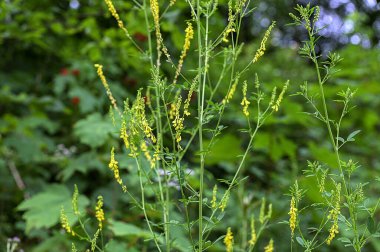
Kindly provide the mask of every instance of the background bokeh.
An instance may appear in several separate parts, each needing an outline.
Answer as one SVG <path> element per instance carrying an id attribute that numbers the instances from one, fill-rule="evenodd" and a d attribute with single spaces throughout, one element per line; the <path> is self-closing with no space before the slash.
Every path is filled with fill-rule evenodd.
<path id="1" fill-rule="evenodd" d="M 83 208 L 94 202 L 98 193 L 104 196 L 108 219 L 121 220 L 142 227 L 142 218 L 138 211 L 129 207 L 128 198 L 122 196 L 107 167 L 110 147 L 118 140 L 108 116 L 109 103 L 93 67 L 94 62 L 103 64 L 115 97 L 120 102 L 128 97 L 133 98 L 137 90 L 146 86 L 150 78 L 149 64 L 146 58 L 140 56 L 116 25 L 102 1 L 86 0 L 59 1 L 17 0 L 2 0 L 0 6 L 0 251 L 5 250 L 7 238 L 19 237 L 22 250 L 35 252 L 52 251 L 69 251 L 71 243 L 59 227 L 59 212 L 61 204 L 69 204 L 74 184 L 78 184 L 82 197 L 80 201 Z M 380 4 L 374 0 L 353 1 L 347 0 L 311 1 L 321 6 L 321 16 L 318 26 L 327 26 L 320 33 L 319 51 L 324 55 L 331 50 L 338 51 L 344 59 L 339 66 L 340 70 L 326 87 L 327 96 L 331 103 L 333 116 L 338 116 L 340 105 L 332 102 L 338 92 L 348 86 L 357 90 L 354 109 L 343 125 L 343 136 L 361 128 L 354 144 L 344 147 L 343 158 L 357 160 L 362 165 L 354 180 L 374 182 L 380 171 L 380 40 Z M 321 124 L 301 112 L 310 110 L 310 106 L 297 96 L 287 96 L 280 113 L 263 127 L 254 144 L 255 151 L 249 157 L 245 168 L 244 197 L 237 193 L 232 196 L 224 227 L 219 230 L 222 235 L 227 226 L 238 228 L 248 207 L 259 207 L 260 199 L 265 196 L 273 205 L 274 217 L 266 237 L 274 237 L 278 251 L 288 251 L 289 237 L 283 235 L 284 224 L 278 223 L 287 219 L 289 200 L 285 193 L 297 177 L 308 190 L 307 197 L 311 203 L 317 195 L 309 180 L 301 175 L 309 159 L 328 164 L 334 163 L 334 155 L 328 151 L 329 141 Z M 316 81 L 312 66 L 299 56 L 297 49 L 306 36 L 304 30 L 288 25 L 291 21 L 288 15 L 297 4 L 304 4 L 309 1 L 258 0 L 251 3 L 255 8 L 253 14 L 244 20 L 242 37 L 245 47 L 242 53 L 241 65 L 250 60 L 264 32 L 273 19 L 277 22 L 267 54 L 246 78 L 258 73 L 263 84 L 269 90 L 289 79 L 291 84 L 289 94 L 295 94 L 306 79 L 311 85 Z M 246 124 L 237 98 L 226 112 L 222 123 L 229 126 L 212 149 L 207 162 L 207 190 L 211 192 L 215 179 L 231 176 L 236 168 L 237 158 L 246 142 L 243 134 L 237 133 Z M 190 15 L 185 1 L 178 1 L 175 6 L 169 9 L 162 20 L 162 29 L 166 44 L 173 56 L 178 56 L 182 47 L 185 24 Z M 142 24 L 143 16 L 136 12 L 133 1 L 115 1 L 116 5 L 131 34 L 143 49 L 147 47 L 146 31 Z M 116 231 L 109 230 L 107 235 L 113 239 L 108 251 L 138 251 L 133 248 L 145 235 L 119 237 Z M 130 189 L 137 183 L 132 164 L 120 154 L 121 169 Z M 220 1 L 221 5 L 213 21 L 213 29 L 222 29 L 226 25 L 227 1 Z M 368 188 L 370 200 L 379 196 L 378 182 Z M 365 251 L 380 251 L 380 242 L 373 239 Z M 312 215 L 305 217 L 305 223 L 312 222 L 320 216 Z M 191 169 L 194 158 L 190 155 L 184 158 Z M 345 251 L 338 241 L 333 247 L 334 251 Z M 196 60 L 189 55 L 188 67 Z M 217 70 L 210 75 L 219 76 Z"/>

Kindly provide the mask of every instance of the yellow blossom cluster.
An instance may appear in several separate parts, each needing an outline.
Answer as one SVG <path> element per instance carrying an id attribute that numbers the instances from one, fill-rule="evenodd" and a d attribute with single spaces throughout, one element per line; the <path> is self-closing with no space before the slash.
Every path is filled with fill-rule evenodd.
<path id="1" fill-rule="evenodd" d="M 215 185 L 213 189 L 213 191 L 211 203 L 211 206 L 214 210 L 217 206 L 217 185 Z"/>
<path id="2" fill-rule="evenodd" d="M 179 95 L 175 104 L 174 111 L 174 118 L 172 122 L 172 124 L 175 130 L 176 135 L 175 133 L 176 142 L 179 143 L 181 140 L 181 133 L 184 127 L 183 122 L 184 122 L 184 118 L 180 116 L 180 109 L 182 102 L 182 97 L 180 96 Z M 178 143 L 178 148 L 181 148 L 179 144 Z"/>
<path id="3" fill-rule="evenodd" d="M 293 238 L 294 234 L 294 231 L 296 227 L 297 215 L 297 211 L 298 211 L 296 207 L 296 202 L 295 197 L 292 197 L 291 200 L 290 206 L 290 210 L 288 214 L 290 215 L 289 224 L 291 231 L 291 235 Z"/>
<path id="4" fill-rule="evenodd" d="M 128 32 L 119 16 L 114 6 L 112 1 L 110 0 L 104 0 L 110 12 L 117 22 L 118 26 L 125 32 L 128 37 L 130 37 Z"/>
<path id="5" fill-rule="evenodd" d="M 338 222 L 338 218 L 340 213 L 340 197 L 341 185 L 340 183 L 336 185 L 336 189 L 334 193 L 334 206 L 330 211 L 328 217 L 328 219 L 332 220 L 333 224 L 329 230 L 329 236 L 326 241 L 326 242 L 329 246 L 331 243 L 331 242 L 339 232 Z"/>
<path id="6" fill-rule="evenodd" d="M 220 208 L 223 213 L 224 211 L 227 206 L 228 201 L 229 199 L 230 193 L 228 190 L 225 195 L 222 199 L 220 203 L 219 208 Z"/>
<path id="7" fill-rule="evenodd" d="M 266 247 L 264 247 L 264 252 L 273 252 L 274 250 L 274 244 L 273 239 L 271 239 Z"/>
<path id="8" fill-rule="evenodd" d="M 115 98 L 113 96 L 107 81 L 103 72 L 103 65 L 97 64 L 94 65 L 97 70 L 97 73 L 106 91 L 108 97 L 114 109 L 121 115 L 121 114 L 118 107 L 117 106 Z"/>
<path id="9" fill-rule="evenodd" d="M 173 82 L 173 84 L 176 84 L 177 80 L 182 68 L 184 60 L 186 56 L 191 44 L 191 40 L 193 39 L 194 35 L 194 31 L 191 22 L 187 22 L 187 27 L 185 30 L 185 40 L 181 54 L 178 65 Z"/>
<path id="10" fill-rule="evenodd" d="M 252 216 L 251 221 L 251 240 L 250 238 L 249 243 L 252 247 L 253 246 L 255 245 L 257 240 L 257 236 L 255 227 L 255 223 L 254 216 Z"/>
<path id="11" fill-rule="evenodd" d="M 244 81 L 243 88 L 243 98 L 241 102 L 241 104 L 243 108 L 243 112 L 246 117 L 250 116 L 249 115 L 248 107 L 250 103 L 247 98 L 247 83 L 248 82 Z"/>
<path id="12" fill-rule="evenodd" d="M 266 50 L 266 44 L 271 32 L 274 27 L 276 22 L 272 22 L 272 23 L 269 27 L 265 33 L 260 45 L 260 47 L 256 52 L 252 62 L 254 63 L 258 61 L 260 57 L 262 57 L 264 54 Z"/>
<path id="13" fill-rule="evenodd" d="M 194 79 L 191 85 L 190 89 L 188 93 L 188 95 L 184 103 L 184 114 L 185 116 L 189 116 L 191 113 L 189 111 L 190 102 L 193 94 L 196 88 L 197 83 L 198 79 L 198 74 Z"/>
<path id="14" fill-rule="evenodd" d="M 262 224 L 267 220 L 271 218 L 272 212 L 272 204 L 269 204 L 267 214 L 266 211 L 266 200 L 267 199 L 263 198 L 261 204 L 259 218 L 260 223 Z"/>
<path id="15" fill-rule="evenodd" d="M 226 96 L 222 101 L 222 104 L 227 104 L 232 99 L 237 87 L 239 80 L 239 74 L 235 79 L 235 80 L 228 92 Z"/>
<path id="16" fill-rule="evenodd" d="M 113 171 L 115 180 L 120 184 L 124 192 L 126 192 L 126 187 L 123 183 L 119 173 L 118 160 L 117 162 L 115 158 L 114 147 L 112 147 L 111 152 L 111 156 L 109 164 L 109 168 Z"/>
<path id="17" fill-rule="evenodd" d="M 98 224 L 100 231 L 103 227 L 103 222 L 105 219 L 103 208 L 103 198 L 102 196 L 98 196 L 98 199 L 97 204 L 95 208 L 95 216 L 98 221 Z"/>
<path id="18" fill-rule="evenodd" d="M 277 112 L 279 108 L 281 101 L 282 103 L 283 97 L 287 89 L 289 84 L 289 80 L 288 80 L 283 87 L 283 88 L 276 101 L 272 106 L 273 111 Z"/>
<path id="19" fill-rule="evenodd" d="M 71 227 L 69 223 L 68 219 L 64 210 L 63 206 L 61 207 L 60 218 L 60 222 L 62 227 L 65 231 L 73 236 L 75 236 L 75 233 Z"/>
<path id="20" fill-rule="evenodd" d="M 140 147 L 142 152 L 143 152 L 145 157 L 149 163 L 151 168 L 153 169 L 155 166 L 155 161 L 156 161 L 154 157 L 152 159 L 152 157 L 149 152 L 148 148 L 145 141 L 143 141 L 145 140 L 141 141 Z"/>
<path id="21" fill-rule="evenodd" d="M 232 252 L 233 250 L 233 245 L 234 241 L 233 234 L 230 227 L 228 227 L 227 232 L 226 236 L 225 234 L 224 242 L 226 249 L 227 252 Z"/>
<path id="22" fill-rule="evenodd" d="M 78 216 L 79 214 L 80 216 L 80 213 L 78 209 L 78 200 L 79 194 L 77 185 L 75 183 L 74 187 L 74 191 L 72 199 L 72 206 L 74 214 Z"/>

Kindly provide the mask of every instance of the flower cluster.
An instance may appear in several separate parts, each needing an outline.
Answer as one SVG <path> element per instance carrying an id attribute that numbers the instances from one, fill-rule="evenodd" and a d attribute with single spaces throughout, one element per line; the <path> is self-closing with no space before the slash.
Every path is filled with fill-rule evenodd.
<path id="1" fill-rule="evenodd" d="M 264 247 L 264 252 L 273 252 L 274 250 L 274 244 L 273 239 L 271 239 L 266 247 Z"/>
<path id="2" fill-rule="evenodd" d="M 233 234 L 230 227 L 228 227 L 226 237 L 225 235 L 224 242 L 226 249 L 227 252 L 232 252 L 233 250 L 233 245 L 234 241 Z"/>
<path id="3" fill-rule="evenodd" d="M 276 22 L 273 21 L 271 25 L 269 27 L 265 33 L 260 45 L 260 47 L 256 52 L 252 62 L 254 63 L 258 61 L 260 57 L 262 57 L 264 54 L 266 50 L 266 44 L 271 32 L 274 27 Z"/>
<path id="4" fill-rule="evenodd" d="M 97 204 L 95 208 L 95 216 L 98 221 L 98 224 L 100 231 L 103 227 L 103 222 L 105 219 L 103 208 L 103 198 L 102 196 L 98 196 L 98 199 Z"/>
<path id="5" fill-rule="evenodd" d="M 243 98 L 241 102 L 241 104 L 243 108 L 243 112 L 246 117 L 250 116 L 249 115 L 248 107 L 250 103 L 247 98 L 247 83 L 248 82 L 244 81 L 243 88 Z"/>
<path id="6" fill-rule="evenodd" d="M 297 216 L 297 211 L 298 211 L 296 207 L 296 202 L 295 197 L 292 197 L 291 200 L 290 206 L 290 210 L 288 214 L 290 215 L 289 224 L 291 231 L 291 235 L 293 238 L 294 234 L 294 231 L 296 226 Z"/>
<path id="7" fill-rule="evenodd" d="M 251 221 L 251 240 L 250 238 L 249 243 L 252 247 L 253 246 L 255 245 L 257 240 L 257 236 L 255 226 L 255 221 L 254 216 L 252 216 Z"/>
<path id="8" fill-rule="evenodd" d="M 222 104 L 227 104 L 232 99 L 235 92 L 238 84 L 239 82 L 239 74 L 235 79 L 235 80 L 228 92 L 226 96 L 222 101 Z"/>
<path id="9" fill-rule="evenodd" d="M 73 230 L 70 225 L 64 209 L 62 205 L 60 215 L 60 220 L 62 228 L 68 233 L 72 235 L 73 236 L 75 236 L 75 232 Z"/>
<path id="10" fill-rule="evenodd" d="M 119 173 L 118 161 L 116 161 L 114 151 L 114 147 L 112 147 L 111 152 L 111 156 L 110 160 L 109 165 L 108 165 L 111 170 L 114 174 L 114 177 L 117 182 L 118 183 L 120 184 L 124 192 L 126 192 L 126 186 L 124 185 Z"/>
<path id="11" fill-rule="evenodd" d="M 339 183 L 340 184 L 336 184 L 336 190 L 335 190 L 333 195 L 334 195 L 333 199 L 334 201 L 334 205 L 332 209 L 330 211 L 328 217 L 328 219 L 332 220 L 333 224 L 329 230 L 329 236 L 326 241 L 327 244 L 330 245 L 332 240 L 334 239 L 335 235 L 339 233 L 338 220 L 338 219 L 340 212 L 340 198 L 341 184 Z"/>
<path id="12" fill-rule="evenodd" d="M 183 65 L 184 60 L 190 47 L 191 41 L 192 40 L 194 36 L 194 31 L 191 22 L 187 22 L 187 27 L 185 30 L 185 40 L 181 54 L 178 65 L 173 82 L 175 84 L 180 73 Z"/>

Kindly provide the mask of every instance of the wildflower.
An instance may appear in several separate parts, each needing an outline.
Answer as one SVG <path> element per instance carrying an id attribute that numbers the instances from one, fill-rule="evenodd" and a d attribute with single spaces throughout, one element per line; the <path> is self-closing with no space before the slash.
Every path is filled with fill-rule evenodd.
<path id="1" fill-rule="evenodd" d="M 111 103 L 115 110 L 117 110 L 120 115 L 122 115 L 121 114 L 117 106 L 115 98 L 113 96 L 109 86 L 102 69 L 103 69 L 103 65 L 97 64 L 94 65 L 97 70 L 97 73 L 99 77 L 100 78 L 102 83 L 111 102 Z"/>
<path id="2" fill-rule="evenodd" d="M 149 163 L 150 163 L 150 167 L 153 168 L 155 167 L 155 161 L 150 154 L 148 150 L 148 148 L 144 140 L 142 140 L 140 146 L 141 150 L 144 154 L 144 155 Z"/>
<path id="3" fill-rule="evenodd" d="M 257 73 L 255 73 L 255 88 L 258 89 L 260 88 L 260 84 L 259 79 Z"/>
<path id="4" fill-rule="evenodd" d="M 73 252 L 77 252 L 77 251 L 76 247 L 74 243 L 72 243 L 72 247 L 71 251 Z"/>
<path id="5" fill-rule="evenodd" d="M 98 225 L 100 230 L 101 230 L 103 226 L 102 222 L 105 220 L 104 213 L 103 208 L 102 210 L 103 204 L 103 198 L 102 196 L 98 196 L 98 199 L 97 204 L 95 208 L 95 214 L 96 218 L 98 221 Z"/>
<path id="6" fill-rule="evenodd" d="M 94 237 L 91 241 L 91 251 L 94 252 L 96 247 L 96 243 L 100 232 L 101 231 L 101 227 L 100 229 L 98 229 L 94 235 Z"/>
<path id="7" fill-rule="evenodd" d="M 293 238 L 295 227 L 296 227 L 297 215 L 297 211 L 298 211 L 296 207 L 296 201 L 294 195 L 291 199 L 290 208 L 290 210 L 288 214 L 290 215 L 289 224 L 291 231 L 291 235 Z"/>
<path id="8" fill-rule="evenodd" d="M 161 45 L 163 45 L 163 41 L 162 36 L 160 30 L 160 20 L 159 7 L 158 0 L 150 0 L 150 4 L 151 12 L 153 17 L 155 28 L 156 37 L 157 43 L 157 54 L 158 52 L 157 61 L 157 68 L 160 64 L 161 50 Z M 167 52 L 164 54 L 168 54 Z"/>
<path id="9" fill-rule="evenodd" d="M 230 227 L 228 227 L 226 237 L 225 235 L 224 242 L 226 249 L 227 252 L 232 252 L 233 250 L 233 242 L 234 244 L 233 234 Z"/>
<path id="10" fill-rule="evenodd" d="M 274 20 L 271 25 L 269 27 L 265 33 L 260 45 L 260 47 L 256 52 L 252 62 L 254 63 L 258 61 L 259 58 L 263 56 L 266 50 L 266 43 L 270 35 L 270 34 L 276 23 Z"/>
<path id="11" fill-rule="evenodd" d="M 180 109 L 182 101 L 182 97 L 180 96 L 179 95 L 175 104 L 174 113 L 174 119 L 172 122 L 174 128 L 176 132 L 175 136 L 177 144 L 181 141 L 181 133 L 184 127 L 183 125 L 184 119 L 183 117 L 180 117 Z M 181 148 L 179 144 L 178 144 L 178 148 Z"/>
<path id="12" fill-rule="evenodd" d="M 111 14 L 115 19 L 116 20 L 119 27 L 121 29 L 124 31 L 128 38 L 131 38 L 129 33 L 127 29 L 125 27 L 116 10 L 114 6 L 112 1 L 110 0 L 104 0 Z"/>
<path id="13" fill-rule="evenodd" d="M 266 247 L 264 247 L 264 252 L 273 252 L 274 250 L 273 239 L 271 239 Z"/>
<path id="14" fill-rule="evenodd" d="M 72 229 L 70 225 L 67 217 L 64 210 L 63 206 L 61 206 L 60 219 L 61 225 L 62 227 L 65 231 L 73 236 L 75 236 L 75 232 Z"/>
<path id="15" fill-rule="evenodd" d="M 241 104 L 243 107 L 243 112 L 246 117 L 250 116 L 249 115 L 248 107 L 250 103 L 247 98 L 247 83 L 248 82 L 244 81 L 243 88 L 243 100 L 242 98 Z"/>
<path id="16" fill-rule="evenodd" d="M 220 202 L 219 208 L 220 208 L 223 213 L 227 205 L 229 198 L 230 194 L 228 190 L 225 195 L 222 199 L 221 204 Z"/>
<path id="17" fill-rule="evenodd" d="M 225 98 L 222 100 L 222 104 L 230 103 L 228 102 L 232 99 L 237 87 L 239 81 L 239 77 L 241 76 L 237 75 L 237 77 L 236 77 L 234 82 L 227 94 Z"/>
<path id="18" fill-rule="evenodd" d="M 194 33 L 193 28 L 191 22 L 187 22 L 187 27 L 185 30 L 185 41 L 183 47 L 178 65 L 173 82 L 175 84 L 180 73 L 183 65 L 184 60 L 190 47 L 191 41 L 192 38 L 193 40 Z"/>
<path id="19" fill-rule="evenodd" d="M 270 100 L 269 104 L 270 106 L 274 104 L 275 102 L 275 100 L 277 92 L 277 87 L 274 87 L 272 91 L 271 99 Z"/>
<path id="20" fill-rule="evenodd" d="M 72 199 L 72 207 L 75 215 L 80 215 L 80 213 L 78 209 L 78 195 L 79 197 L 78 188 L 76 184 L 74 186 L 74 191 Z"/>
<path id="21" fill-rule="evenodd" d="M 153 131 L 149 125 L 149 124 L 146 118 L 145 111 L 145 103 L 144 98 L 141 97 L 141 93 L 139 92 L 137 96 L 136 101 L 134 105 L 134 109 L 135 115 L 134 115 L 141 126 L 146 137 L 152 140 L 153 143 L 156 143 L 156 138 L 153 133 Z"/>
<path id="22" fill-rule="evenodd" d="M 229 0 L 228 3 L 228 23 L 223 35 L 223 42 L 228 42 L 228 40 L 227 38 L 230 33 L 235 32 L 235 15 L 233 15 L 232 2 L 232 0 Z"/>
<path id="23" fill-rule="evenodd" d="M 114 174 L 114 176 L 117 182 L 118 183 L 122 186 L 122 190 L 125 192 L 126 191 L 126 187 L 123 183 L 119 173 L 118 163 L 119 162 L 115 160 L 114 147 L 112 147 L 111 152 L 111 156 L 109 164 L 109 167 Z"/>
<path id="24" fill-rule="evenodd" d="M 213 189 L 213 191 L 211 203 L 212 206 L 210 206 L 214 209 L 215 209 L 217 205 L 216 200 L 217 202 L 217 196 L 216 198 L 217 192 L 217 185 L 215 185 Z"/>
<path id="25" fill-rule="evenodd" d="M 189 111 L 190 102 L 192 98 L 194 90 L 196 89 L 196 86 L 198 78 L 196 77 L 193 81 L 191 85 L 190 90 L 189 90 L 187 98 L 184 103 L 184 115 L 189 116 L 191 113 Z"/>
<path id="26" fill-rule="evenodd" d="M 251 246 L 255 245 L 255 244 L 257 240 L 257 236 L 255 227 L 255 223 L 254 216 L 252 216 L 251 219 L 251 240 L 250 238 L 249 243 Z"/>
<path id="27" fill-rule="evenodd" d="M 176 2 L 176 0 L 170 0 L 169 6 L 173 6 Z"/>
<path id="28" fill-rule="evenodd" d="M 285 93 L 287 89 L 289 84 L 289 80 L 288 80 L 283 87 L 283 88 L 277 99 L 275 103 L 272 107 L 272 109 L 276 112 L 278 111 L 280 104 L 283 98 L 284 94 Z"/>
<path id="29" fill-rule="evenodd" d="M 333 203 L 335 204 L 333 208 L 331 209 L 327 218 L 332 220 L 333 222 L 333 224 L 329 230 L 329 236 L 327 239 L 326 243 L 329 245 L 330 245 L 332 240 L 334 239 L 335 235 L 339 233 L 338 220 L 338 219 L 340 212 L 340 197 L 341 185 L 340 183 L 336 185 L 336 190 L 334 193 L 334 199 L 333 197 L 334 202 Z"/>
<path id="30" fill-rule="evenodd" d="M 123 141 L 126 148 L 127 149 L 129 149 L 130 145 L 129 140 L 129 136 L 127 132 L 126 123 L 126 122 L 123 118 L 122 123 L 120 131 L 120 137 Z"/>

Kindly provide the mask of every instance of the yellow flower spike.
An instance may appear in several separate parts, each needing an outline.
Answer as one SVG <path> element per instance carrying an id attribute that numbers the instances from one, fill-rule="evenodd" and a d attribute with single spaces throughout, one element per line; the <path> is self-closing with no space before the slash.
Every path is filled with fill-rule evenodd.
<path id="1" fill-rule="evenodd" d="M 103 198 L 102 196 L 98 196 L 98 199 L 97 204 L 95 208 L 95 216 L 98 221 L 98 224 L 100 231 L 103 227 L 103 222 L 105 219 L 103 208 Z"/>
<path id="2" fill-rule="evenodd" d="M 264 252 L 273 252 L 274 250 L 274 244 L 273 239 L 271 239 L 266 247 L 264 247 Z"/>
<path id="3" fill-rule="evenodd" d="M 151 168 L 153 169 L 155 166 L 155 161 L 150 154 L 147 146 L 144 140 L 142 141 L 141 142 L 140 147 L 142 152 L 143 152 L 145 157 L 149 163 Z"/>
<path id="4" fill-rule="evenodd" d="M 117 162 L 115 158 L 114 147 L 112 147 L 111 151 L 111 155 L 109 165 L 108 165 L 110 169 L 114 174 L 114 177 L 117 182 L 117 183 L 121 185 L 123 191 L 126 192 L 126 187 L 123 183 L 119 173 L 118 160 Z"/>
<path id="5" fill-rule="evenodd" d="M 122 123 L 120 131 L 120 137 L 123 141 L 126 149 L 129 149 L 130 145 L 129 140 L 129 136 L 127 132 L 127 130 L 126 123 L 124 119 L 122 119 Z"/>
<path id="6" fill-rule="evenodd" d="M 121 113 L 118 107 L 117 106 L 115 98 L 114 98 L 107 81 L 103 72 L 103 65 L 97 64 L 94 65 L 97 70 L 97 73 L 106 91 L 108 97 L 113 107 L 119 114 L 121 117 Z"/>
<path id="7" fill-rule="evenodd" d="M 212 199 L 211 201 L 211 205 L 212 209 L 215 209 L 217 206 L 217 201 L 216 203 L 217 199 L 217 185 L 215 185 L 213 189 Z"/>
<path id="8" fill-rule="evenodd" d="M 224 242 L 226 249 L 227 252 L 232 252 L 233 250 L 233 245 L 234 241 L 233 234 L 230 227 L 228 227 L 226 237 L 225 235 Z"/>
<path id="9" fill-rule="evenodd" d="M 61 206 L 60 219 L 61 225 L 62 227 L 65 231 L 73 236 L 75 236 L 75 232 L 72 229 L 69 223 L 67 216 L 63 207 L 64 206 Z"/>
<path id="10" fill-rule="evenodd" d="M 229 190 L 227 193 L 220 203 L 219 208 L 220 208 L 223 213 L 224 211 L 227 206 L 227 205 L 229 198 L 230 195 Z"/>
<path id="11" fill-rule="evenodd" d="M 196 89 L 196 86 L 198 78 L 195 78 L 192 83 L 189 91 L 188 94 L 187 98 L 184 103 L 184 116 L 189 116 L 191 113 L 189 111 L 190 102 L 195 89 Z"/>
<path id="12" fill-rule="evenodd" d="M 246 117 L 250 116 L 249 115 L 248 107 L 250 103 L 247 98 L 247 83 L 248 82 L 244 81 L 243 88 L 243 98 L 241 102 L 241 104 L 243 108 L 243 112 Z"/>
<path id="13" fill-rule="evenodd" d="M 287 89 L 289 84 L 289 80 L 288 80 L 283 87 L 283 88 L 277 99 L 275 103 L 272 107 L 273 111 L 277 112 L 279 108 L 281 101 L 282 103 L 283 97 Z"/>
<path id="14" fill-rule="evenodd" d="M 255 226 L 254 214 L 251 218 L 251 240 L 250 238 L 249 243 L 251 246 L 255 245 L 255 244 L 257 240 L 257 236 Z"/>
<path id="15" fill-rule="evenodd" d="M 174 113 L 175 116 L 173 122 L 172 120 L 172 124 L 174 128 L 176 133 L 175 134 L 176 141 L 178 144 L 178 148 L 181 149 L 181 147 L 179 144 L 182 138 L 181 137 L 181 133 L 184 128 L 183 121 L 184 123 L 184 118 L 182 117 L 180 117 L 180 109 L 182 102 L 182 97 L 180 96 L 179 95 L 175 104 L 175 108 Z"/>
<path id="16" fill-rule="evenodd" d="M 272 91 L 271 99 L 269 103 L 270 106 L 274 104 L 275 102 L 275 100 L 277 92 L 277 87 L 274 87 Z"/>
<path id="17" fill-rule="evenodd" d="M 77 185 L 75 183 L 74 187 L 74 191 L 72 199 L 72 206 L 74 214 L 78 216 L 79 214 L 80 216 L 80 213 L 78 209 L 78 198 L 79 194 Z"/>
<path id="18" fill-rule="evenodd" d="M 178 65 L 173 82 L 173 84 L 176 84 L 177 80 L 182 68 L 184 60 L 190 47 L 191 41 L 193 39 L 194 35 L 194 31 L 191 22 L 187 22 L 187 27 L 185 30 L 185 40 L 181 54 Z"/>
<path id="19" fill-rule="evenodd" d="M 98 229 L 94 235 L 94 237 L 91 241 L 91 251 L 94 252 L 96 248 L 96 245 L 99 234 L 101 230 L 102 229 Z"/>
<path id="20" fill-rule="evenodd" d="M 222 104 L 227 104 L 232 99 L 238 85 L 240 76 L 238 75 L 235 80 L 233 84 L 228 92 L 226 96 L 222 101 Z"/>
<path id="21" fill-rule="evenodd" d="M 274 27 L 276 23 L 274 20 L 271 25 L 268 28 L 265 33 L 260 45 L 260 48 L 257 50 L 253 59 L 252 62 L 253 63 L 257 62 L 259 59 L 259 58 L 263 56 L 266 50 L 266 44 L 271 32 Z"/>
<path id="22" fill-rule="evenodd" d="M 327 218 L 332 220 L 333 222 L 333 224 L 329 230 L 329 236 L 326 241 L 326 242 L 329 246 L 331 243 L 331 242 L 339 232 L 338 219 L 340 212 L 340 197 L 341 185 L 340 183 L 336 185 L 336 190 L 334 194 L 334 205 L 333 209 L 331 209 Z"/>
<path id="23" fill-rule="evenodd" d="M 289 221 L 289 225 L 291 230 L 291 237 L 295 236 L 294 235 L 294 231 L 296 227 L 297 217 L 297 211 L 298 211 L 296 207 L 296 202 L 295 197 L 292 197 L 291 199 L 289 215 L 290 217 Z"/>
<path id="24" fill-rule="evenodd" d="M 77 252 L 77 251 L 76 247 L 74 243 L 72 243 L 72 245 L 71 252 Z"/>
<path id="25" fill-rule="evenodd" d="M 112 1 L 110 0 L 104 0 L 111 14 L 115 19 L 116 20 L 119 27 L 121 29 L 125 32 L 126 36 L 131 39 L 130 35 L 128 31 L 125 27 L 124 24 L 120 18 L 114 6 Z"/>

